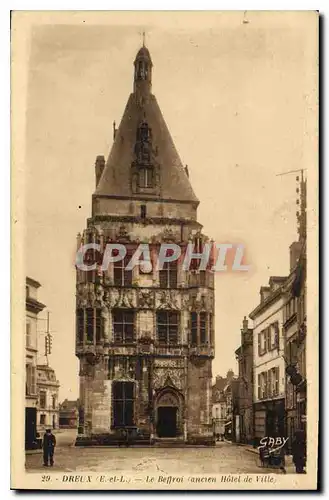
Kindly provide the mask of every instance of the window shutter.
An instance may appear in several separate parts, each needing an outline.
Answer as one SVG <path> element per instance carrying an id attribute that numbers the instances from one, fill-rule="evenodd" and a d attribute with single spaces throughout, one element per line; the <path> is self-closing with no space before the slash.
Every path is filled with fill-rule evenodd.
<path id="1" fill-rule="evenodd" d="M 277 321 L 274 325 L 275 344 L 275 348 L 278 348 L 279 346 L 279 324 Z"/>
<path id="2" fill-rule="evenodd" d="M 36 394 L 36 368 L 31 366 L 31 392 L 32 394 Z"/>
<path id="3" fill-rule="evenodd" d="M 269 327 L 271 326 L 267 327 L 265 331 L 266 335 L 267 342 L 266 343 L 266 352 L 270 351 L 271 349 L 271 327 Z"/>
<path id="4" fill-rule="evenodd" d="M 276 367 L 275 370 L 275 394 L 278 395 L 279 393 L 279 367 Z"/>
<path id="5" fill-rule="evenodd" d="M 267 383 L 268 387 L 267 388 L 267 397 L 271 397 L 273 395 L 272 390 L 272 370 L 268 370 L 267 375 Z"/>
<path id="6" fill-rule="evenodd" d="M 258 399 L 260 400 L 262 396 L 261 393 L 261 374 L 258 374 Z"/>
<path id="7" fill-rule="evenodd" d="M 261 354 L 261 333 L 258 333 L 258 356 L 262 355 Z"/>
<path id="8" fill-rule="evenodd" d="M 267 398 L 268 394 L 268 390 L 267 375 L 268 375 L 267 372 L 265 372 L 263 373 L 264 379 L 264 397 Z"/>

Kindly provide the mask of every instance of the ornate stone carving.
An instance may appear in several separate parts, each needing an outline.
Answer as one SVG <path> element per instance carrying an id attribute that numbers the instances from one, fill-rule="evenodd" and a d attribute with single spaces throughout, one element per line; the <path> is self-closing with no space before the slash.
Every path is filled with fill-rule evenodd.
<path id="1" fill-rule="evenodd" d="M 98 306 L 101 307 L 103 303 L 103 299 L 104 293 L 103 287 L 100 285 L 96 285 L 95 290 L 95 299 L 97 303 Z"/>
<path id="2" fill-rule="evenodd" d="M 157 298 L 157 308 L 160 309 L 173 309 L 178 310 L 180 309 L 179 300 L 179 296 L 177 292 L 173 290 L 163 290 L 159 292 L 158 291 Z"/>
<path id="3" fill-rule="evenodd" d="M 103 322 L 103 334 L 105 342 L 107 342 L 109 339 L 109 333 L 110 329 L 109 320 L 109 311 L 107 307 L 108 306 L 104 306 L 101 311 L 101 314 Z"/>
<path id="4" fill-rule="evenodd" d="M 87 366 L 88 365 L 94 366 L 97 364 L 102 360 L 102 354 L 96 354 L 92 352 L 87 352 L 86 356 L 85 357 Z"/>
<path id="5" fill-rule="evenodd" d="M 176 238 L 172 228 L 168 227 L 165 227 L 164 231 L 162 232 L 161 237 L 162 241 L 167 242 L 172 242 L 176 241 Z"/>
<path id="6" fill-rule="evenodd" d="M 176 388 L 177 389 L 182 390 L 182 385 L 183 383 L 182 378 L 183 371 L 180 369 L 156 368 L 155 367 L 154 374 L 154 380 L 153 385 L 154 389 L 159 389 L 167 386 Z"/>
<path id="7" fill-rule="evenodd" d="M 184 366 L 184 360 L 180 358 L 166 358 L 162 359 L 155 359 L 155 367 L 162 368 L 183 368 Z"/>
<path id="8" fill-rule="evenodd" d="M 117 239 L 120 240 L 129 240 L 130 238 L 129 234 L 125 225 L 121 224 L 123 225 L 120 225 L 117 235 Z"/>
<path id="9" fill-rule="evenodd" d="M 204 294 L 198 293 L 198 294 L 191 297 L 191 302 L 190 300 L 191 306 L 191 310 L 196 311 L 206 311 L 207 309 L 207 298 Z"/>
<path id="10" fill-rule="evenodd" d="M 153 308 L 154 306 L 154 294 L 152 290 L 146 289 L 140 289 L 138 295 L 138 303 L 140 308 Z"/>
<path id="11" fill-rule="evenodd" d="M 128 361 L 126 358 L 123 358 L 116 361 L 114 372 L 114 380 L 129 381 L 135 381 L 136 363 L 131 360 Z"/>
<path id="12" fill-rule="evenodd" d="M 196 357 L 191 359 L 191 363 L 196 367 L 199 368 L 204 367 L 207 361 L 207 360 L 203 358 Z"/>
<path id="13" fill-rule="evenodd" d="M 126 289 L 121 289 L 119 290 L 114 290 L 112 291 L 110 303 L 111 303 L 111 307 L 124 308 L 134 308 L 137 306 L 136 301 L 136 295 L 134 290 Z"/>
<path id="14" fill-rule="evenodd" d="M 157 406 L 161 406 L 161 407 L 165 406 L 174 407 L 178 407 L 179 405 L 179 399 L 177 395 L 173 392 L 171 391 L 167 391 L 160 395 L 160 396 L 157 402 Z"/>
<path id="15" fill-rule="evenodd" d="M 190 309 L 191 303 L 190 296 L 186 294 L 182 296 L 182 309 L 188 310 Z"/>

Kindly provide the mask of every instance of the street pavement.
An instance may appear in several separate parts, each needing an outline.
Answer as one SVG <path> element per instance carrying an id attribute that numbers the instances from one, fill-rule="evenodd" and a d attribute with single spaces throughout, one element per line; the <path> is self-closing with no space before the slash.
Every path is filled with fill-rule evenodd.
<path id="1" fill-rule="evenodd" d="M 234 474 L 253 473 L 258 474 L 283 473 L 277 469 L 261 468 L 259 462 L 258 455 L 243 447 L 226 442 L 219 442 L 216 447 L 170 448 L 151 447 L 141 448 L 136 447 L 122 448 L 100 447 L 74 447 L 76 431 L 72 430 L 63 430 L 56 434 L 57 444 L 55 452 L 55 465 L 48 471 L 59 472 L 94 472 L 105 471 L 113 474 L 136 473 L 193 474 Z M 26 453 L 26 470 L 33 472 L 44 472 L 45 468 L 42 464 L 42 453 Z"/>

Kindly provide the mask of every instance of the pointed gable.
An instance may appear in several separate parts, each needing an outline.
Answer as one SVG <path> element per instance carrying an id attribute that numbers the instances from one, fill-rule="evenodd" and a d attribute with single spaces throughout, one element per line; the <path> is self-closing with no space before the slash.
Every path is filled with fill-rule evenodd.
<path id="1" fill-rule="evenodd" d="M 152 64 L 148 49 L 144 47 L 138 52 L 135 60 L 134 91 L 129 98 L 120 124 L 117 130 L 110 154 L 99 178 L 94 197 L 125 198 L 159 200 L 189 202 L 198 205 L 198 200 L 193 190 L 155 97 L 151 92 L 151 76 Z M 146 173 L 149 177 L 145 185 L 145 189 L 139 189 L 138 177 L 142 168 L 146 169 Z M 139 137 L 139 130 L 143 125 L 151 131 L 151 137 L 143 141 Z"/>

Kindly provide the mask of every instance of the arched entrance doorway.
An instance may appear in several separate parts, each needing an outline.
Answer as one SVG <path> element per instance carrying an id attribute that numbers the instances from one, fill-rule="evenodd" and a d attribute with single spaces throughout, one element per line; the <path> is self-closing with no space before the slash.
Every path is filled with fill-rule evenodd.
<path id="1" fill-rule="evenodd" d="M 164 390 L 159 396 L 157 401 L 156 410 L 156 431 L 158 437 L 176 437 L 180 432 L 180 400 L 178 395 L 174 391 L 170 390 Z"/>

